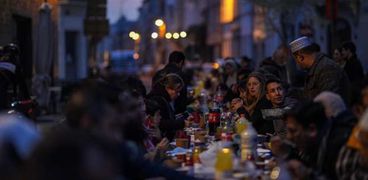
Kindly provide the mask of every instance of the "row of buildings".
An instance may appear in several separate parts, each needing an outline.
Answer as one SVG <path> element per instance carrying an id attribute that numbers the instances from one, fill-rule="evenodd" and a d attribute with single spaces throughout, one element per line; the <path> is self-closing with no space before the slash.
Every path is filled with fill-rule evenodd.
<path id="1" fill-rule="evenodd" d="M 368 67 L 368 61 L 364 61 L 368 56 L 368 52 L 365 48 L 368 37 L 368 1 L 358 0 L 332 0 L 320 1 L 286 0 L 145 0 L 140 10 L 140 15 L 137 21 L 129 26 L 125 24 L 115 28 L 126 28 L 118 35 L 128 37 L 125 41 L 114 40 L 117 45 L 133 48 L 132 41 L 128 36 L 129 31 L 135 31 L 140 33 L 139 50 L 141 57 L 142 63 L 158 64 L 164 63 L 168 53 L 173 50 L 184 50 L 190 59 L 201 59 L 207 61 L 211 61 L 218 58 L 247 56 L 255 60 L 255 66 L 264 58 L 271 55 L 280 44 L 289 42 L 298 37 L 305 35 L 310 37 L 321 46 L 321 50 L 329 54 L 344 41 L 353 41 L 357 46 L 357 53 L 365 67 Z M 183 39 L 151 38 L 151 33 L 159 31 L 154 22 L 158 18 L 163 19 L 166 25 L 166 32 L 177 32 L 184 31 L 188 32 L 188 37 Z M 120 47 L 115 45 L 115 49 Z"/>
<path id="2" fill-rule="evenodd" d="M 41 24 L 40 9 L 46 0 L 0 0 L 0 45 L 4 45 L 10 42 L 17 42 L 22 50 L 21 61 L 24 66 L 27 77 L 32 78 L 35 73 L 51 74 L 54 79 L 71 81 L 83 78 L 88 75 L 88 67 L 93 63 L 99 63 L 106 59 L 106 53 L 113 50 L 124 49 L 136 49 L 140 56 L 140 63 L 157 65 L 165 63 L 167 54 L 173 50 L 180 50 L 185 51 L 189 59 L 200 59 L 207 61 L 231 56 L 238 57 L 245 55 L 254 59 L 256 65 L 265 57 L 270 56 L 279 44 L 286 43 L 302 35 L 306 35 L 314 39 L 321 47 L 322 51 L 329 53 L 342 42 L 350 40 L 357 44 L 357 53 L 365 67 L 368 67 L 368 61 L 364 61 L 368 55 L 366 43 L 368 38 L 368 1 L 358 0 L 339 0 L 317 1 L 289 0 L 144 0 L 140 9 L 140 15 L 137 21 L 133 22 L 127 20 L 123 17 L 115 24 L 110 26 L 110 33 L 98 47 L 98 54 L 94 56 L 94 50 L 88 50 L 91 46 L 90 41 L 94 39 L 85 34 L 84 21 L 87 11 L 88 2 L 93 1 L 106 3 L 106 0 L 47 0 L 50 16 L 48 25 L 51 26 L 51 30 L 45 32 L 44 23 Z M 155 20 L 161 18 L 165 24 L 165 32 L 178 32 L 185 31 L 189 35 L 185 38 L 173 39 L 167 39 L 163 36 L 153 39 L 150 34 L 161 31 L 155 24 Z M 136 42 L 129 38 L 129 31 L 137 31 L 140 35 L 140 40 Z M 51 39 L 48 46 L 39 46 L 39 42 L 45 39 Z M 40 55 L 47 55 L 46 62 L 40 64 Z M 40 71 L 40 67 L 46 70 Z"/>
<path id="3" fill-rule="evenodd" d="M 92 40 L 96 41 L 95 36 L 88 33 L 95 30 L 105 31 L 109 30 L 98 26 L 86 28 L 86 19 L 89 14 L 97 13 L 102 16 L 103 24 L 107 22 L 105 17 L 107 0 L 0 0 L 0 47 L 10 43 L 18 43 L 21 52 L 20 59 L 29 81 L 37 74 L 48 75 L 57 80 L 73 81 L 84 78 L 88 75 L 88 71 L 93 53 L 89 49 Z M 100 9 L 93 8 L 88 12 L 91 4 L 99 4 Z M 99 18 L 92 17 L 98 20 L 102 20 Z"/>
<path id="4" fill-rule="evenodd" d="M 40 105 L 47 107 L 49 98 L 53 91 L 59 94 L 61 90 L 59 85 L 63 82 L 72 82 L 84 78 L 88 76 L 89 68 L 95 64 L 96 59 L 93 46 L 109 30 L 104 26 L 97 26 L 101 23 L 94 23 L 95 20 L 100 22 L 104 25 L 108 22 L 105 17 L 107 0 L 0 0 L 0 47 L 10 43 L 15 43 L 19 45 L 20 51 L 20 61 L 26 75 L 32 95 L 36 96 Z M 96 12 L 102 17 L 93 17 L 91 21 L 87 22 L 88 17 L 92 16 Z M 99 4 L 98 8 L 90 7 L 94 4 Z M 86 25 L 92 26 L 86 29 Z"/>

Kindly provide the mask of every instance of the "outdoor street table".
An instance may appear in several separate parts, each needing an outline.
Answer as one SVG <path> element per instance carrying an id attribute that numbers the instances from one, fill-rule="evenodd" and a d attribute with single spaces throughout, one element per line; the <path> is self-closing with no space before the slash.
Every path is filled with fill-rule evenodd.
<path id="1" fill-rule="evenodd" d="M 190 140 L 184 140 L 187 143 L 177 142 L 175 141 L 170 144 L 174 146 L 178 145 L 182 147 L 177 147 L 171 151 L 168 151 L 168 155 L 174 160 L 178 162 L 182 162 L 182 166 L 179 168 L 177 170 L 192 176 L 203 179 L 215 179 L 215 170 L 214 163 L 216 160 L 216 153 L 213 148 L 221 149 L 223 145 L 223 141 L 216 141 L 214 136 L 205 135 L 203 140 L 195 139 L 194 132 L 204 131 L 198 128 L 187 128 L 186 130 L 190 136 Z M 266 137 L 258 134 L 257 143 L 258 141 L 256 150 L 257 152 L 258 158 L 253 161 L 254 169 L 249 172 L 241 168 L 240 163 L 240 159 L 236 155 L 233 160 L 233 164 L 232 179 L 243 179 L 249 175 L 249 173 L 254 173 L 258 174 L 258 177 L 266 176 L 269 177 L 270 171 L 267 167 L 268 164 L 273 158 L 267 142 L 267 138 Z M 200 147 L 203 151 L 200 155 L 201 163 L 193 163 L 187 162 L 192 160 L 191 157 L 186 156 L 192 156 L 195 147 Z M 235 135 L 232 144 L 239 143 L 239 137 Z M 179 138 L 178 141 L 183 141 L 184 138 Z M 215 154 L 208 155 L 213 152 Z"/>

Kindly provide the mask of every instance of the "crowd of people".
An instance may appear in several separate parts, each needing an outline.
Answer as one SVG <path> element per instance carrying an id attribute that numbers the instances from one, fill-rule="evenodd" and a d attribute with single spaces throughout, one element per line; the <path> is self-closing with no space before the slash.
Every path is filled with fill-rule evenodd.
<path id="1" fill-rule="evenodd" d="M 189 106 L 203 114 L 211 107 L 210 101 L 215 100 L 221 108 L 226 108 L 251 122 L 257 132 L 270 138 L 271 149 L 277 164 L 285 164 L 283 171 L 288 172 L 293 179 L 368 179 L 368 111 L 364 112 L 368 106 L 368 84 L 365 80 L 364 72 L 356 53 L 355 45 L 351 42 L 344 43 L 334 51 L 333 58 L 321 52 L 319 46 L 307 37 L 301 37 L 287 45 L 280 45 L 271 57 L 264 59 L 258 67 L 252 67 L 252 60 L 247 57 L 241 58 L 239 62 L 232 58 L 226 58 L 221 68 L 212 70 L 208 74 L 202 70 L 185 70 L 186 57 L 182 52 L 174 51 L 169 56 L 167 65 L 152 77 L 152 86 L 148 92 L 142 82 L 137 77 L 116 75 L 108 73 L 81 81 L 71 93 L 65 106 L 65 120 L 42 133 L 36 129 L 33 121 L 16 113 L 3 113 L 0 117 L 0 179 L 132 179 L 142 179 L 158 177 L 169 179 L 194 179 L 173 170 L 178 165 L 166 158 L 165 153 L 178 133 L 191 123 L 192 115 L 187 115 Z M 304 83 L 297 82 L 298 78 L 292 76 L 291 69 L 287 66 L 292 60 L 305 72 L 298 75 L 305 77 Z M 1 77 L 4 72 L 13 72 L 6 65 L 10 63 L 2 59 L 0 63 Z M 2 111 L 8 102 L 3 102 Z"/>

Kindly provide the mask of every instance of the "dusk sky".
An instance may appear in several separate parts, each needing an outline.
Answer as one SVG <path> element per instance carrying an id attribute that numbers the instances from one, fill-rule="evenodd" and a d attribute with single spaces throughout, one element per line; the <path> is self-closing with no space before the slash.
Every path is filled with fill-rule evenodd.
<path id="1" fill-rule="evenodd" d="M 122 15 L 126 16 L 127 19 L 131 20 L 135 20 L 138 18 L 139 12 L 138 14 L 138 9 L 140 6 L 142 2 L 142 0 L 108 0 L 108 5 L 107 14 L 111 24 L 115 23 L 119 18 Z"/>

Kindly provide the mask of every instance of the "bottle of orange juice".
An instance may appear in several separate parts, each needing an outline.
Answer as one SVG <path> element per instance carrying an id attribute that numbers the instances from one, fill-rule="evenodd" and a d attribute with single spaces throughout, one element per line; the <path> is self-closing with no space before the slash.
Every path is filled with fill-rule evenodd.
<path id="1" fill-rule="evenodd" d="M 235 125 L 235 129 L 237 134 L 241 135 L 242 132 L 246 129 L 249 122 L 245 117 L 245 115 L 244 114 L 240 114 L 240 116 L 236 122 Z"/>
<path id="2" fill-rule="evenodd" d="M 231 149 L 229 148 L 222 148 L 217 154 L 217 156 L 215 166 L 215 179 L 219 179 L 230 178 L 232 177 L 233 163 L 233 154 Z"/>
<path id="3" fill-rule="evenodd" d="M 240 148 L 241 152 L 240 153 L 241 158 L 241 162 L 250 161 L 256 159 L 256 150 L 257 142 L 256 144 L 257 139 L 257 135 L 255 130 L 251 124 L 248 124 L 241 134 L 241 143 Z"/>

